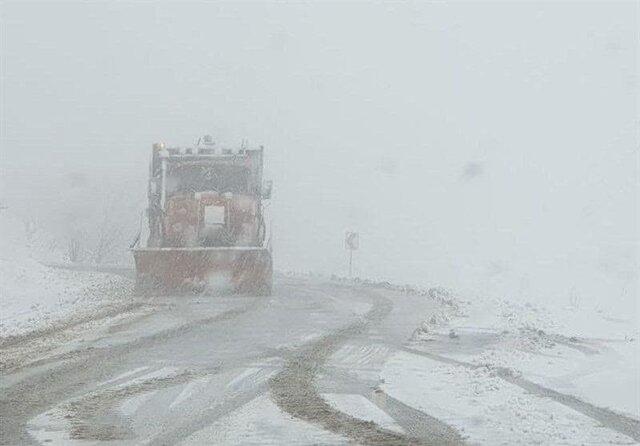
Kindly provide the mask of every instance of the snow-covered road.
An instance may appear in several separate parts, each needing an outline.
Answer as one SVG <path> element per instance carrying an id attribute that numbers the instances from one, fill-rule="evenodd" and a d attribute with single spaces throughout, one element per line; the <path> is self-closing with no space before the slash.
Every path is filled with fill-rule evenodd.
<path id="1" fill-rule="evenodd" d="M 448 327 L 459 311 L 437 296 L 307 278 L 279 277 L 271 298 L 237 297 L 166 297 L 134 302 L 120 313 L 102 316 L 1 345 L 3 379 L 0 412 L 2 444 L 89 444 L 111 440 L 121 444 L 430 444 L 635 444 L 640 438 L 638 417 L 626 410 L 607 409 L 594 402 L 553 390 L 550 382 L 533 382 L 499 364 L 478 364 L 472 355 L 490 351 L 502 337 L 475 331 L 441 335 L 437 328 Z"/>

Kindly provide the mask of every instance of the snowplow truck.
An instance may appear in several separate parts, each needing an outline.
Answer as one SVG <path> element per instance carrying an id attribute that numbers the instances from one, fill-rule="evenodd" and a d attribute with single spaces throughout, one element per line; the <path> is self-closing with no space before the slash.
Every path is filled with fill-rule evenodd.
<path id="1" fill-rule="evenodd" d="M 146 246 L 140 246 L 140 235 L 132 247 L 136 269 L 136 291 L 142 294 L 168 294 L 186 292 L 242 293 L 258 295 L 270 295 L 272 287 L 272 256 L 269 244 L 265 241 L 267 232 L 264 216 L 264 200 L 269 200 L 271 193 L 271 182 L 263 182 L 263 148 L 255 149 L 242 148 L 235 150 L 218 148 L 209 137 L 203 137 L 193 148 L 168 148 L 161 143 L 153 144 L 148 189 L 148 236 Z"/>

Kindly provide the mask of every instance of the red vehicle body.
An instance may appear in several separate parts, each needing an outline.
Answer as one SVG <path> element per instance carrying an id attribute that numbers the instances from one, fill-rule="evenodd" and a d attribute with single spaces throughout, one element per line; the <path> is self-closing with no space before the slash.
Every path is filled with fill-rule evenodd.
<path id="1" fill-rule="evenodd" d="M 208 290 L 263 294 L 270 294 L 272 285 L 272 254 L 266 242 L 267 226 L 265 222 L 263 200 L 270 199 L 271 183 L 263 184 L 263 148 L 253 149 L 242 148 L 235 151 L 218 148 L 206 137 L 193 148 L 165 148 L 163 144 L 153 144 L 150 167 L 148 220 L 149 234 L 145 247 L 135 246 L 133 250 L 136 267 L 137 289 L 146 292 L 173 292 L 182 291 L 199 292 Z"/>

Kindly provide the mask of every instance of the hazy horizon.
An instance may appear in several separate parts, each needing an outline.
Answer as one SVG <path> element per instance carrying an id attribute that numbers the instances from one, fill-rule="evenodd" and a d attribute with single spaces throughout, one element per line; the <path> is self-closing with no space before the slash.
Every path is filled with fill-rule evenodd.
<path id="1" fill-rule="evenodd" d="M 266 148 L 268 178 L 273 179 L 274 258 L 277 269 L 346 274 L 345 229 L 359 231 L 362 245 L 355 257 L 357 275 L 409 283 L 442 285 L 526 299 L 565 299 L 572 291 L 600 303 L 621 299 L 636 306 L 638 291 L 638 140 L 638 3 L 373 3 L 369 4 L 227 3 L 107 3 L 65 4 L 2 2 L 2 188 L 0 201 L 23 214 L 30 205 L 42 208 L 43 219 L 67 205 L 64 192 L 50 189 L 51 179 L 82 173 L 94 184 L 114 184 L 121 201 L 138 212 L 144 208 L 149 152 L 154 141 L 187 146 L 205 132 L 230 145 L 244 139 Z"/>

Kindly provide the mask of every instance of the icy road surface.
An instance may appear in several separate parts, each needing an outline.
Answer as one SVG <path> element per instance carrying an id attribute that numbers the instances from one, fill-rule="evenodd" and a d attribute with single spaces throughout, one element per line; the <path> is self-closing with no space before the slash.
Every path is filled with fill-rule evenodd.
<path id="1" fill-rule="evenodd" d="M 492 373 L 447 359 L 445 351 L 417 350 L 412 342 L 417 327 L 431 315 L 448 311 L 445 304 L 431 298 L 383 289 L 349 286 L 312 280 L 290 278 L 277 280 L 273 297 L 170 297 L 144 299 L 118 313 L 112 313 L 95 320 L 83 320 L 43 334 L 0 340 L 2 377 L 0 406 L 1 444 L 91 444 L 108 441 L 118 444 L 370 444 L 374 445 L 541 444 L 634 444 L 639 438 L 637 420 L 559 397 L 539 389 L 526 389 L 527 382 L 507 375 Z M 488 397 L 475 404 L 464 396 L 465 389 L 481 388 Z"/>

